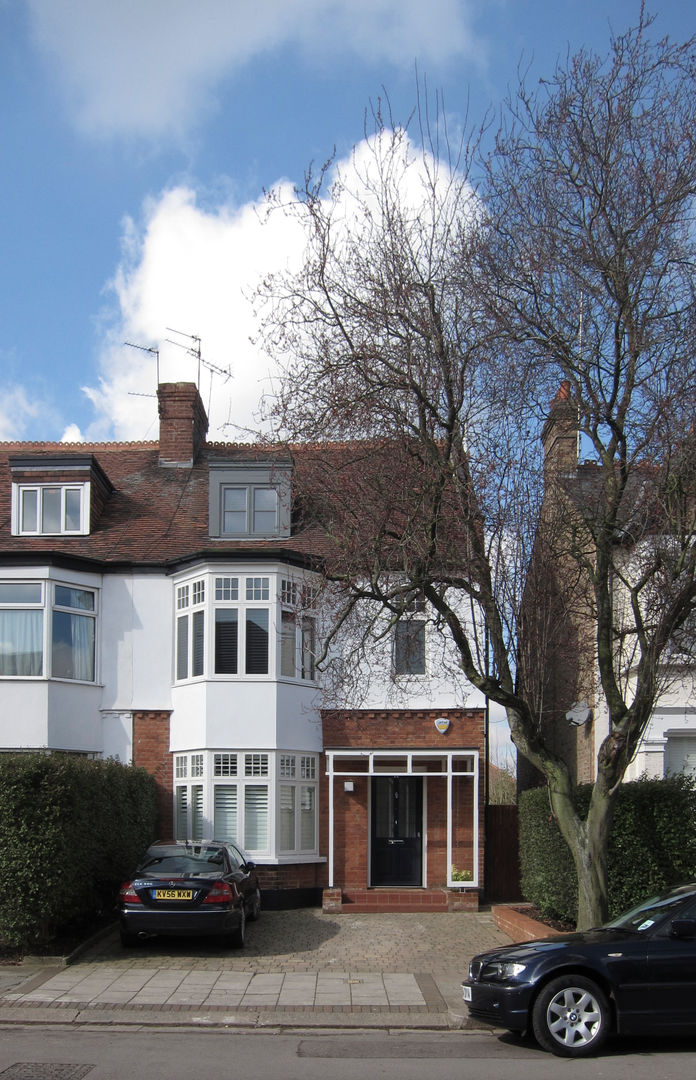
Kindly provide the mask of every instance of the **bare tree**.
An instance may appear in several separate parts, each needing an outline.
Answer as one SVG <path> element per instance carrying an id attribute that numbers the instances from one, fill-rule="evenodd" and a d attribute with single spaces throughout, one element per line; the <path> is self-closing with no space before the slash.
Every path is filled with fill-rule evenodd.
<path id="1" fill-rule="evenodd" d="M 521 82 L 488 155 L 451 153 L 426 115 L 415 137 L 376 113 L 374 130 L 341 171 L 331 164 L 307 180 L 291 209 L 306 225 L 307 255 L 302 271 L 270 279 L 266 286 L 266 346 L 285 361 L 285 380 L 272 408 L 284 437 L 303 442 L 296 479 L 307 528 L 319 523 L 326 535 L 325 573 L 340 600 L 333 629 L 362 620 L 366 642 L 378 621 L 403 619 L 414 595 L 424 596 L 438 626 L 454 645 L 463 678 L 506 709 L 514 745 L 546 778 L 553 808 L 578 870 L 580 927 L 599 922 L 606 913 L 606 843 L 615 791 L 645 729 L 661 685 L 666 652 L 695 609 L 696 595 L 692 450 L 696 372 L 694 317 L 696 150 L 695 42 L 680 46 L 650 40 L 650 20 L 642 17 L 638 27 L 613 40 L 606 59 L 580 51 L 531 94 Z M 588 641 L 610 717 L 610 734 L 599 749 L 593 800 L 586 820 L 574 808 L 574 774 L 546 719 L 544 669 L 570 625 L 575 644 Z M 543 469 L 540 437 L 549 402 L 560 408 L 596 459 L 589 480 Z"/>

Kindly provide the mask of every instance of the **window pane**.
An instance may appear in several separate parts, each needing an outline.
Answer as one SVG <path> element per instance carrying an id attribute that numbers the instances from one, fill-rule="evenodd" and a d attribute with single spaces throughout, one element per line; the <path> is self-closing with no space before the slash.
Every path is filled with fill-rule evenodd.
<path id="1" fill-rule="evenodd" d="M 204 611 L 199 611 L 194 613 L 192 618 L 193 638 L 192 676 L 199 676 L 203 674 L 204 670 Z"/>
<path id="2" fill-rule="evenodd" d="M 42 676 L 43 638 L 43 612 L 39 610 L 0 610 L 0 676 Z"/>
<path id="3" fill-rule="evenodd" d="M 315 630 L 315 621 L 312 617 L 305 616 L 302 620 L 302 678 L 306 680 L 314 680 L 316 675 L 315 666 L 316 649 Z"/>
<path id="4" fill-rule="evenodd" d="M 425 674 L 425 624 L 424 620 L 406 619 L 397 623 L 395 629 L 395 674 Z"/>
<path id="5" fill-rule="evenodd" d="M 236 609 L 215 609 L 215 673 L 220 674 L 238 674 L 238 613 Z"/>
<path id="6" fill-rule="evenodd" d="M 42 512 L 41 531 L 45 533 L 59 533 L 62 531 L 61 526 L 61 488 L 44 488 L 42 491 Z"/>
<path id="7" fill-rule="evenodd" d="M 35 490 L 23 490 L 21 496 L 21 518 L 20 531 L 25 532 L 34 532 L 38 531 L 38 492 Z"/>
<path id="8" fill-rule="evenodd" d="M 253 532 L 267 534 L 277 532 L 277 494 L 274 488 L 256 488 L 253 492 Z"/>
<path id="9" fill-rule="evenodd" d="M 316 814 L 315 810 L 316 790 L 313 786 L 302 786 L 301 791 L 300 822 L 300 850 L 314 850 L 316 843 Z"/>
<path id="10" fill-rule="evenodd" d="M 268 674 L 268 637 L 269 615 L 268 610 L 262 609 L 260 610 L 248 610 L 246 614 L 246 674 Z"/>
<path id="11" fill-rule="evenodd" d="M 95 607 L 95 600 L 93 592 L 64 586 L 55 585 L 55 603 L 60 606 L 87 611 L 93 611 Z"/>
<path id="12" fill-rule="evenodd" d="M 245 816 L 244 845 L 248 850 L 265 851 L 268 846 L 268 788 L 264 785 L 247 785 L 245 789 Z"/>
<path id="13" fill-rule="evenodd" d="M 188 676 L 188 616 L 182 616 L 177 619 L 177 661 L 176 676 L 177 680 L 186 679 Z"/>
<path id="14" fill-rule="evenodd" d="M 53 677 L 89 681 L 94 681 L 95 629 L 95 620 L 90 617 L 77 615 L 55 610 L 53 614 L 52 627 L 52 666 L 51 673 Z"/>
<path id="15" fill-rule="evenodd" d="M 247 488 L 224 488 L 223 494 L 222 529 L 224 533 L 239 535 L 247 532 L 246 514 L 247 506 Z"/>
<path id="16" fill-rule="evenodd" d="M 281 618 L 281 676 L 294 677 L 296 673 L 296 623 L 295 616 L 290 612 L 283 611 Z"/>
<path id="17" fill-rule="evenodd" d="M 291 851 L 295 849 L 295 788 L 287 785 L 281 785 L 279 802 L 280 824 L 280 849 L 284 851 Z"/>
<path id="18" fill-rule="evenodd" d="M 203 839 L 203 789 L 202 785 L 193 785 L 191 788 L 191 839 L 199 840 Z"/>
<path id="19" fill-rule="evenodd" d="M 66 531 L 79 531 L 81 528 L 81 489 L 66 489 L 65 496 L 65 527 Z"/>
<path id="20" fill-rule="evenodd" d="M 41 603 L 41 584 L 37 583 L 6 583 L 0 585 L 0 603 L 17 604 L 26 604 Z"/>
<path id="21" fill-rule="evenodd" d="M 179 786 L 176 788 L 175 803 L 175 831 L 177 839 L 188 839 L 188 816 L 187 809 L 188 805 L 187 790 L 186 786 Z"/>
<path id="22" fill-rule="evenodd" d="M 214 839 L 219 840 L 235 841 L 237 837 L 237 787 L 232 785 L 216 785 L 214 789 Z"/>

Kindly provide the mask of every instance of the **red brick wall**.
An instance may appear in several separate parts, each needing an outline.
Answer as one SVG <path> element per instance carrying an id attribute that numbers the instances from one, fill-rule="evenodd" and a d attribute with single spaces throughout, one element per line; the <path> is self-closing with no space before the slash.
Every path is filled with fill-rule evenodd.
<path id="1" fill-rule="evenodd" d="M 161 838 L 173 837 L 173 778 L 172 755 L 169 751 L 170 735 L 170 711 L 133 712 L 133 765 L 146 769 L 155 779 L 157 786 L 159 810 L 159 834 Z"/>
<path id="2" fill-rule="evenodd" d="M 206 436 L 208 425 L 207 417 L 196 386 L 191 383 L 165 383 L 158 387 L 160 430 L 159 446 L 160 450 L 160 462 L 167 464 L 184 464 L 193 461 Z"/>
<path id="3" fill-rule="evenodd" d="M 331 710 L 322 713 L 324 748 L 329 749 L 422 749 L 445 751 L 452 748 L 479 750 L 483 762 L 485 719 L 484 710 L 441 710 Z M 369 879 L 368 854 L 368 805 L 369 777 L 348 776 L 334 779 L 334 880 L 346 889 L 366 887 Z M 426 788 L 427 886 L 445 885 L 448 877 L 446 833 L 447 811 L 447 786 L 445 777 L 429 777 Z M 462 777 L 454 783 L 457 796 L 453 810 L 460 868 L 470 867 L 473 849 L 473 778 Z M 328 780 L 322 784 L 320 832 L 321 852 L 329 852 L 329 801 Z M 479 880 L 483 880 L 484 808 L 484 789 L 479 783 Z M 441 735 L 434 727 L 435 718 L 444 716 L 451 720 L 448 731 Z M 344 791 L 344 781 L 352 780 L 354 791 Z"/>

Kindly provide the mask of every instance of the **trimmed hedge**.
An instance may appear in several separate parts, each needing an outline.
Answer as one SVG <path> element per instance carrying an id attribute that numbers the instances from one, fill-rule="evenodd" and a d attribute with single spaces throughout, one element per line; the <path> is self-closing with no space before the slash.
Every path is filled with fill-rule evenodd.
<path id="1" fill-rule="evenodd" d="M 609 844 L 608 896 L 610 916 L 615 917 L 643 898 L 672 885 L 696 878 L 696 782 L 692 779 L 681 775 L 660 779 L 643 779 L 623 784 L 617 793 Z M 519 801 L 521 883 L 523 898 L 537 907 L 544 916 L 572 924 L 576 924 L 578 903 L 576 876 L 570 853 L 551 812 L 548 793 L 545 788 L 525 791 Z M 583 815 L 587 814 L 592 786 L 582 785 L 576 789 L 576 804 Z"/>
<path id="2" fill-rule="evenodd" d="M 44 754 L 0 754 L 0 946 L 19 950 L 48 943 L 62 927 L 87 919 L 112 905 L 119 885 L 131 873 L 140 854 L 157 833 L 157 803 L 155 781 L 147 772 L 112 761 L 92 760 L 68 755 Z"/>

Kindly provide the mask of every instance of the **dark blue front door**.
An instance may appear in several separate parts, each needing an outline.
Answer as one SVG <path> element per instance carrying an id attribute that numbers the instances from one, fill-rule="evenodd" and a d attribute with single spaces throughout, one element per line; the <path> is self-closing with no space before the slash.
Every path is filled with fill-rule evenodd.
<path id="1" fill-rule="evenodd" d="M 422 886 L 422 778 L 398 777 L 372 778 L 371 845 L 371 885 L 376 886 Z"/>

